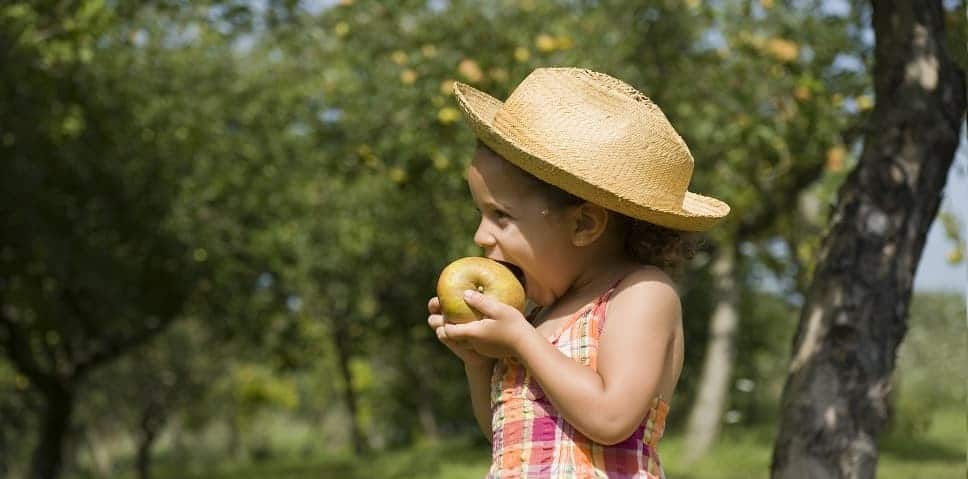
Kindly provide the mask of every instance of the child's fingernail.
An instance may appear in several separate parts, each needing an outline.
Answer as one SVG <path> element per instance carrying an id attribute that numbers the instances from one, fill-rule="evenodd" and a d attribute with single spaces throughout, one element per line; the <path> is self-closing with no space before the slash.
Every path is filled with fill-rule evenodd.
<path id="1" fill-rule="evenodd" d="M 475 294 L 475 292 L 471 290 L 465 290 L 464 293 L 464 298 L 466 299 L 470 299 L 474 298 Z"/>

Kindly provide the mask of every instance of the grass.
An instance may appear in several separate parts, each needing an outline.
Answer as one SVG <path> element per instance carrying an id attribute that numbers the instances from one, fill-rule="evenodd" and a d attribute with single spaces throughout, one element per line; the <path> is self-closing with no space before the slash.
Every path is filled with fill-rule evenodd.
<path id="1" fill-rule="evenodd" d="M 968 438 L 966 427 L 966 412 L 962 409 L 943 409 L 936 412 L 929 428 L 922 434 L 911 437 L 902 433 L 891 433 L 882 438 L 880 445 L 877 479 L 964 479 L 968 473 L 966 466 L 966 442 Z M 681 437 L 670 437 L 660 445 L 667 475 L 671 478 L 684 479 L 747 479 L 768 478 L 772 449 L 772 437 L 774 432 L 759 428 L 726 431 L 719 444 L 708 457 L 691 467 L 685 469 L 678 459 L 684 451 L 686 445 Z"/>
<path id="2" fill-rule="evenodd" d="M 421 444 L 409 448 L 357 458 L 349 456 L 307 457 L 280 457 L 261 463 L 238 463 L 194 471 L 180 470 L 172 464 L 159 464 L 154 477 L 161 479 L 250 479 L 263 478 L 296 479 L 326 477 L 352 479 L 372 478 L 481 479 L 486 473 L 489 463 L 489 452 L 486 447 L 465 438 L 453 441 Z M 936 411 L 928 428 L 921 434 L 913 437 L 900 432 L 887 435 L 881 441 L 877 479 L 959 479 L 967 477 L 965 448 L 968 441 L 965 411 L 949 408 Z M 663 440 L 660 449 L 668 478 L 681 479 L 748 479 L 767 478 L 772 450 L 772 429 L 766 426 L 727 429 L 718 445 L 707 458 L 687 468 L 678 461 L 687 447 L 682 437 L 673 435 Z"/>

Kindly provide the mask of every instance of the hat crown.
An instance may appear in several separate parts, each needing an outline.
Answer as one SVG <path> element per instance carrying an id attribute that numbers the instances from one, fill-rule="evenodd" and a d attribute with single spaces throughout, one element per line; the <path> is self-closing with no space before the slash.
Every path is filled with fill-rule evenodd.
<path id="1" fill-rule="evenodd" d="M 596 178 L 606 188 L 622 196 L 639 201 L 646 199 L 657 208 L 675 208 L 682 204 L 692 175 L 694 162 L 690 151 L 658 106 L 645 95 L 621 80 L 602 73 L 576 68 L 540 68 L 535 70 L 518 85 L 494 116 L 494 126 L 506 133 L 511 140 L 532 154 L 555 162 L 557 167 L 568 171 L 580 178 Z"/>

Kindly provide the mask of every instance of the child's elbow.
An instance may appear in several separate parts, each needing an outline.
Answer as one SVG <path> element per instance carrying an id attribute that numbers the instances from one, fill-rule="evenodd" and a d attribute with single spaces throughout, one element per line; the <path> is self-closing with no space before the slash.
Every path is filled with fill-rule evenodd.
<path id="1" fill-rule="evenodd" d="M 604 422 L 600 426 L 589 438 L 598 443 L 607 446 L 611 446 L 627 440 L 634 433 L 639 425 L 633 421 L 617 419 Z"/>

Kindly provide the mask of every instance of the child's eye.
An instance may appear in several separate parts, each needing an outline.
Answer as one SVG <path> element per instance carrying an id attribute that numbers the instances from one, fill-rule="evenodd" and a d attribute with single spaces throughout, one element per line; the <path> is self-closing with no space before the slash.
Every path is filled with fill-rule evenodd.
<path id="1" fill-rule="evenodd" d="M 494 217 L 497 221 L 505 222 L 513 218 L 503 210 L 494 209 L 490 209 L 490 215 Z M 478 208 L 478 212 L 483 216 L 486 216 L 485 212 Z"/>

